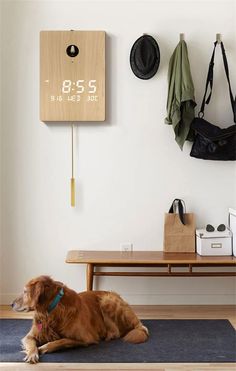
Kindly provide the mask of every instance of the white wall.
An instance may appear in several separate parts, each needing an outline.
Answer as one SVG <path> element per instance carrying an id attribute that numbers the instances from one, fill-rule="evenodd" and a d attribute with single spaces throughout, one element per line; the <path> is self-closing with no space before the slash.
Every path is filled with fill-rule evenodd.
<path id="1" fill-rule="evenodd" d="M 109 1 L 2 1 L 2 135 L 2 226 L 1 295 L 3 304 L 9 302 L 29 278 L 42 274 L 49 274 L 79 291 L 85 290 L 85 267 L 65 264 L 66 251 L 72 249 L 118 250 L 121 242 L 132 242 L 135 250 L 162 250 L 163 232 L 163 216 L 173 198 L 178 197 L 185 199 L 189 211 L 196 212 L 198 228 L 209 222 L 216 225 L 227 222 L 228 207 L 236 207 L 236 169 L 234 163 L 197 160 L 189 156 L 190 144 L 181 152 L 174 140 L 172 128 L 164 124 L 167 90 L 167 73 L 169 59 L 178 41 L 180 31 L 185 33 L 196 91 L 196 100 L 200 103 L 204 88 L 207 69 L 216 32 L 222 32 L 231 71 L 232 85 L 236 93 L 235 59 L 236 55 L 236 14 L 234 1 Z M 107 121 L 103 124 L 79 124 L 76 129 L 76 156 L 77 206 L 74 210 L 69 205 L 70 191 L 69 187 L 71 164 L 70 151 L 71 137 L 70 127 L 62 124 L 45 125 L 39 121 L 39 30 L 66 30 L 70 29 L 83 30 L 105 30 L 107 34 Z M 132 303 L 141 304 L 195 304 L 234 303 L 235 280 L 231 277 L 225 278 L 102 278 L 97 288 L 117 290 Z M 131 71 L 129 64 L 129 54 L 134 41 L 143 33 L 149 33 L 157 39 L 161 52 L 161 65 L 155 77 L 147 81 L 138 80 Z M 232 124 L 232 116 L 220 54 L 218 50 L 213 99 L 206 113 L 208 119 L 219 123 Z"/>

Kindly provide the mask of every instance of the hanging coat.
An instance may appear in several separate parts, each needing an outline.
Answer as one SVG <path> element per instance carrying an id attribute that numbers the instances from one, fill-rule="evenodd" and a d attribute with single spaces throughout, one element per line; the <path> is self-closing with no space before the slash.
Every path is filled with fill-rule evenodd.
<path id="1" fill-rule="evenodd" d="M 190 69 L 187 46 L 185 41 L 181 40 L 175 49 L 169 63 L 168 78 L 168 89 L 167 112 L 167 116 L 165 120 L 166 124 L 172 125 L 175 133 L 175 139 L 181 149 L 183 149 L 184 142 L 187 140 L 193 140 L 193 133 L 190 129 L 190 125 L 195 115 L 194 112 L 194 108 L 196 105 L 194 94 L 194 87 Z"/>

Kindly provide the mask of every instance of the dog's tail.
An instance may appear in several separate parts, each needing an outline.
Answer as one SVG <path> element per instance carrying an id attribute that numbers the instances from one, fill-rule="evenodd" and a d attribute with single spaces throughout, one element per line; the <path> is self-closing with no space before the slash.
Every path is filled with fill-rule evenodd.
<path id="1" fill-rule="evenodd" d="M 144 326 L 143 326 L 141 322 L 135 327 L 135 328 L 126 334 L 123 338 L 124 341 L 127 342 L 136 344 L 146 342 L 149 336 L 149 334 L 148 329 Z"/>

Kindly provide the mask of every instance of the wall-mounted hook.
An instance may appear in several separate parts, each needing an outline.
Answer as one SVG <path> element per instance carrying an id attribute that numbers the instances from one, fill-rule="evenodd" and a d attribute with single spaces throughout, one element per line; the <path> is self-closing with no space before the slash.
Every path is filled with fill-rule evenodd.
<path id="1" fill-rule="evenodd" d="M 179 36 L 180 41 L 184 41 L 185 39 L 185 34 L 184 33 L 180 33 Z"/>
<path id="2" fill-rule="evenodd" d="M 216 34 L 216 40 L 218 44 L 219 42 L 219 45 L 222 41 L 222 35 L 219 33 Z"/>

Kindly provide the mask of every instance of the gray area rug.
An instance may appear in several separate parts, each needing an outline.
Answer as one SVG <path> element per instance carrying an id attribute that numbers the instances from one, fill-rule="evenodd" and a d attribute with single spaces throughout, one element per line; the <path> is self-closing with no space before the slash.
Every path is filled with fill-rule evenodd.
<path id="1" fill-rule="evenodd" d="M 107 342 L 104 341 L 97 345 L 92 345 L 86 348 L 82 347 L 64 350 L 49 354 L 42 355 L 39 362 L 78 363 L 189 363 L 204 363 L 236 362 L 236 333 L 229 321 L 225 320 L 143 320 L 144 325 L 148 327 L 150 334 L 149 340 L 145 343 L 136 345 L 125 343 L 120 339 Z M 0 362 L 21 362 L 24 356 L 21 352 L 21 345 L 20 341 L 30 329 L 32 320 L 10 319 L 0 319 Z"/>

